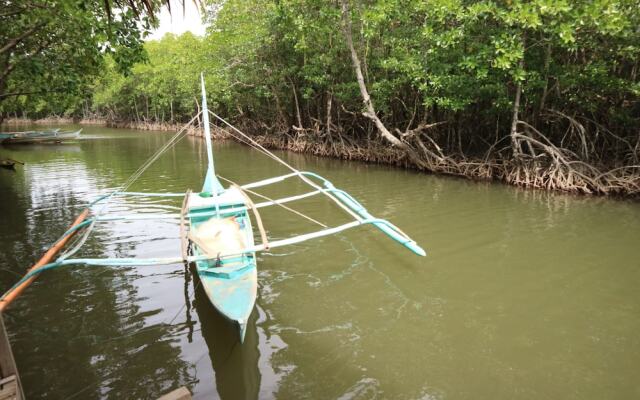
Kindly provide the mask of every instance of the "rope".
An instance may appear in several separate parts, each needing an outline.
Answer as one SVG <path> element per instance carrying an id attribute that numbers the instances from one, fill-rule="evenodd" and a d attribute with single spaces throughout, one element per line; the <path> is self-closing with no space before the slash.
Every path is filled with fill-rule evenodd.
<path id="1" fill-rule="evenodd" d="M 33 276 L 37 275 L 46 270 L 47 270 L 62 266 L 61 262 L 54 262 L 52 263 L 46 264 L 36 269 L 30 271 L 25 275 L 8 290 L 0 298 L 0 300 L 4 300 L 6 296 L 23 283 Z"/>
<path id="2" fill-rule="evenodd" d="M 360 216 L 345 205 L 323 188 L 319 186 L 308 178 L 304 176 L 301 172 L 281 159 L 261 145 L 249 136 L 239 130 L 221 117 L 211 111 L 208 111 L 211 115 L 241 135 L 250 142 L 250 146 L 260 151 L 264 154 L 286 167 L 296 174 L 303 181 L 321 192 L 332 200 L 341 208 L 353 217 L 357 221 L 363 220 Z"/>
<path id="3" fill-rule="evenodd" d="M 256 192 L 249 189 L 241 189 L 244 191 L 271 202 L 281 207 L 286 210 L 287 210 L 308 220 L 326 229 L 328 226 L 316 220 L 309 216 L 305 215 L 305 214 L 278 202 L 268 197 Z M 236 186 L 240 186 L 234 182 L 229 179 L 219 175 L 216 176 L 231 184 Z"/>
<path id="4" fill-rule="evenodd" d="M 60 255 L 57 260 L 62 261 L 75 254 L 81 249 L 92 232 L 99 216 L 103 214 L 109 204 L 109 202 L 116 193 L 125 191 L 166 151 L 174 145 L 185 136 L 183 134 L 190 125 L 199 117 L 200 113 L 197 113 L 191 120 L 181 127 L 175 135 L 139 167 L 137 171 L 132 174 L 121 186 L 115 189 L 109 194 L 100 199 L 99 201 L 106 200 L 100 209 L 96 212 L 93 220 L 75 245 Z"/>
<path id="5" fill-rule="evenodd" d="M 159 149 L 135 172 L 125 182 L 122 187 L 116 190 L 119 192 L 124 191 L 148 169 L 160 156 L 172 146 L 176 144 L 183 137 L 179 137 L 186 131 L 186 128 L 192 124 L 200 115 L 198 112 L 191 120 L 181 127 L 181 129 L 166 143 Z"/>

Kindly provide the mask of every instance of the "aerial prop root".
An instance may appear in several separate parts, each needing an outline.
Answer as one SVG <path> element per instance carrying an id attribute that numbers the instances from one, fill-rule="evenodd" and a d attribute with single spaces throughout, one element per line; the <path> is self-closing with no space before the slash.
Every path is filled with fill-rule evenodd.
<path id="1" fill-rule="evenodd" d="M 310 128 L 296 127 L 295 132 L 287 129 L 266 133 L 264 127 L 253 129 L 249 123 L 246 130 L 264 132 L 258 135 L 250 135 L 252 139 L 266 148 L 278 149 L 342 159 L 394 165 L 436 173 L 481 180 L 495 179 L 519 186 L 587 194 L 613 194 L 633 196 L 640 195 L 640 165 L 631 165 L 608 170 L 594 166 L 591 161 L 583 161 L 584 153 L 593 153 L 593 144 L 587 141 L 583 128 L 574 117 L 575 123 L 571 128 L 578 145 L 577 153 L 555 144 L 538 130 L 524 121 L 518 121 L 519 131 L 515 135 L 516 140 L 528 151 L 515 157 L 510 156 L 511 146 L 504 143 L 510 138 L 505 136 L 497 140 L 493 144 L 487 143 L 488 148 L 482 157 L 470 158 L 462 153 L 446 153 L 429 132 L 445 122 L 419 125 L 415 128 L 402 131 L 395 128 L 394 132 L 405 148 L 390 146 L 379 138 L 354 138 L 335 125 L 329 130 L 318 124 Z M 407 149 L 411 150 L 413 156 L 408 156 Z M 231 135 L 234 140 L 243 141 Z"/>

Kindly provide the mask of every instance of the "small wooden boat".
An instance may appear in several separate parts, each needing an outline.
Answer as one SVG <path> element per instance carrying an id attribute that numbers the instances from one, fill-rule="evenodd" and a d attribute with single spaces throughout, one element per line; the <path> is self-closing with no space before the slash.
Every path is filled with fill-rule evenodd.
<path id="1" fill-rule="evenodd" d="M 79 138 L 82 129 L 75 131 L 60 131 L 60 129 L 54 129 L 56 130 L 44 131 L 29 131 L 13 133 L 10 137 L 4 139 L 2 143 L 9 144 L 19 144 L 42 143 L 61 143 L 65 141 L 73 140 Z"/>
<path id="2" fill-rule="evenodd" d="M 192 255 L 203 256 L 207 258 L 195 262 L 200 281 L 211 302 L 220 313 L 238 326 L 241 340 L 244 340 L 247 324 L 257 298 L 257 266 L 254 252 L 243 252 L 248 248 L 254 247 L 253 231 L 246 201 L 239 189 L 231 188 L 224 190 L 218 181 L 212 192 L 210 187 L 205 187 L 201 193 L 191 193 L 187 199 L 187 208 L 191 216 L 190 221 L 191 228 L 188 237 L 192 244 Z M 222 257 L 231 253 L 233 257 Z"/>
<path id="3" fill-rule="evenodd" d="M 9 138 L 16 136 L 27 135 L 49 135 L 56 132 L 60 131 L 60 128 L 53 128 L 55 129 L 50 129 L 39 131 L 34 130 L 24 131 L 2 132 L 0 132 L 0 139 L 4 139 Z"/>
<path id="4" fill-rule="evenodd" d="M 16 162 L 9 160 L 0 160 L 0 167 L 6 169 L 14 170 Z"/>
<path id="5" fill-rule="evenodd" d="M 16 160 L 8 159 L 2 159 L 4 160 L 0 160 L 0 167 L 6 169 L 15 170 L 15 165 L 18 164 L 24 165 L 24 163 Z"/>
<path id="6" fill-rule="evenodd" d="M 29 131 L 2 132 L 0 134 L 0 142 L 5 143 L 9 143 L 15 139 L 25 138 L 34 137 L 32 138 L 54 136 L 61 129 L 57 128 L 56 129 L 52 129 L 40 131 L 31 130 Z"/>

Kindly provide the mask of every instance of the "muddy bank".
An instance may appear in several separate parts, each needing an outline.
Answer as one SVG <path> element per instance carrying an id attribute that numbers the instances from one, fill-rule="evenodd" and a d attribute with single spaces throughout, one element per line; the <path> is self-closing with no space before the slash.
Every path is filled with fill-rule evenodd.
<path id="1" fill-rule="evenodd" d="M 454 155 L 435 154 L 431 157 L 413 158 L 403 150 L 390 146 L 380 140 L 360 142 L 344 137 L 339 140 L 328 140 L 304 134 L 252 134 L 251 138 L 266 148 L 311 154 L 318 156 L 390 165 L 433 173 L 459 177 L 476 180 L 491 180 L 522 187 L 582 194 L 615 196 L 635 198 L 640 198 L 640 165 L 631 165 L 611 168 L 599 167 L 580 161 L 567 158 L 564 149 L 548 148 L 550 157 L 538 158 L 505 159 L 489 153 L 483 158 L 473 158 L 458 154 Z M 243 142 L 232 133 L 217 127 L 212 133 L 212 138 L 220 140 L 231 139 Z M 202 137 L 202 131 L 194 128 L 189 134 Z"/>
<path id="2" fill-rule="evenodd" d="M 269 132 L 252 126 L 240 126 L 241 130 L 250 134 L 252 139 L 267 148 L 363 162 L 383 164 L 475 180 L 491 180 L 522 187 L 582 194 L 640 198 L 640 165 L 598 166 L 576 159 L 571 151 L 553 146 L 550 142 L 537 144 L 541 154 L 534 158 L 524 156 L 517 159 L 510 158 L 498 151 L 489 151 L 482 157 L 470 157 L 463 154 L 444 154 L 435 143 L 417 157 L 380 140 L 357 140 L 346 135 L 328 136 L 307 131 L 284 133 Z M 74 123 L 150 131 L 177 131 L 185 126 L 181 123 L 161 123 L 142 121 L 109 121 L 101 119 L 90 119 L 76 120 L 61 118 L 47 118 L 38 120 L 18 119 L 5 120 L 7 125 L 49 125 Z M 217 140 L 229 139 L 244 142 L 230 131 L 212 125 L 212 137 Z M 187 135 L 202 137 L 204 131 L 197 125 L 186 127 Z"/>
<path id="3" fill-rule="evenodd" d="M 112 128 L 120 128 L 151 131 L 177 131 L 183 127 L 184 127 L 184 123 L 155 122 L 151 121 L 120 121 L 108 120 L 106 122 L 106 126 Z M 199 135 L 194 131 L 198 128 L 192 127 L 187 127 L 189 135 Z"/>

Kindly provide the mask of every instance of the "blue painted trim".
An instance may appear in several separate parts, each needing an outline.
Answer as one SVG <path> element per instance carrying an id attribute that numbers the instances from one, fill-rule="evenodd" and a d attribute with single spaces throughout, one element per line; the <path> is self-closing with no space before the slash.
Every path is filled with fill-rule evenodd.
<path id="1" fill-rule="evenodd" d="M 300 174 L 310 177 L 315 178 L 322 181 L 323 185 L 327 191 L 333 194 L 344 204 L 366 220 L 372 220 L 376 219 L 367 211 L 365 207 L 349 194 L 343 190 L 337 189 L 331 182 L 319 175 L 312 172 L 301 171 Z M 389 237 L 403 245 L 416 254 L 422 256 L 426 256 L 426 251 L 419 246 L 415 241 L 408 239 L 402 234 L 397 229 L 393 224 L 385 220 L 378 220 L 378 222 L 372 222 L 375 227 L 379 229 Z"/>
<path id="2" fill-rule="evenodd" d="M 212 276 L 223 279 L 234 280 L 238 278 L 251 270 L 256 268 L 256 263 L 252 261 L 247 264 L 241 266 L 235 269 L 229 270 L 224 270 L 225 267 L 215 268 L 199 268 L 198 271 L 200 273 Z"/>
<path id="3" fill-rule="evenodd" d="M 82 222 L 70 228 L 61 235 L 59 239 L 54 242 L 54 245 L 61 241 L 64 238 L 71 233 L 76 231 L 88 225 L 94 221 L 94 218 L 89 218 L 87 219 L 86 219 Z"/>

